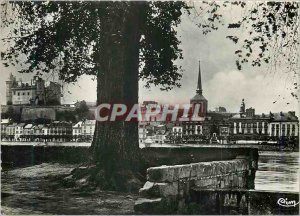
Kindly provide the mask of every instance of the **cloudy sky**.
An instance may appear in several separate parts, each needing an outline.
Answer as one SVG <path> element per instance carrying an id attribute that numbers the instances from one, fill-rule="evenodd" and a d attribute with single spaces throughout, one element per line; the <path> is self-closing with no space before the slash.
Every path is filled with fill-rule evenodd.
<path id="1" fill-rule="evenodd" d="M 198 66 L 198 61 L 201 60 L 202 83 L 203 87 L 203 95 L 208 99 L 208 106 L 210 110 L 214 110 L 218 106 L 226 107 L 227 111 L 238 112 L 243 97 L 246 102 L 246 107 L 251 107 L 255 108 L 257 113 L 264 113 L 294 110 L 298 112 L 298 101 L 292 97 L 290 88 L 295 80 L 290 74 L 284 73 L 279 69 L 275 72 L 270 72 L 266 64 L 259 68 L 247 67 L 240 71 L 236 69 L 235 62 L 236 58 L 234 52 L 238 47 L 225 37 L 233 33 L 225 27 L 221 27 L 218 31 L 203 35 L 200 29 L 196 26 L 197 20 L 190 16 L 185 15 L 180 26 L 178 28 L 178 33 L 182 42 L 181 46 L 184 59 L 177 63 L 185 70 L 181 82 L 182 86 L 167 92 L 161 92 L 157 86 L 150 89 L 143 88 L 144 83 L 140 81 L 139 99 L 141 102 L 145 100 L 154 100 L 163 103 L 189 103 L 190 98 L 194 96 L 197 84 Z M 67 103 L 79 100 L 96 101 L 96 83 L 88 76 L 82 76 L 78 82 L 72 85 L 64 86 L 64 94 L 63 101 Z M 25 81 L 30 79 L 32 75 L 28 75 L 18 74 L 16 68 L 5 68 L 1 63 L 0 81 L 1 104 L 5 104 L 5 82 L 11 72 L 21 78 Z M 240 11 L 224 11 L 224 16 L 227 21 L 233 21 Z M 239 34 L 243 33 L 233 32 Z"/>

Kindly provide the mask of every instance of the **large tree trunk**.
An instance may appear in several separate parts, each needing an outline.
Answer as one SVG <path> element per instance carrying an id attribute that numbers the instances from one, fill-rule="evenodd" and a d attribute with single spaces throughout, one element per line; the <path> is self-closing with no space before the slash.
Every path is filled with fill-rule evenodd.
<path id="1" fill-rule="evenodd" d="M 101 54 L 100 59 L 100 69 L 98 77 L 97 96 L 97 104 L 106 103 L 112 104 L 117 103 L 127 104 L 128 108 L 134 104 L 138 104 L 138 79 L 139 57 L 139 42 L 140 36 L 138 22 L 138 4 L 125 2 L 113 3 L 107 3 L 107 9 L 105 15 L 101 17 L 101 45 L 100 50 Z M 97 122 L 94 138 L 91 149 L 93 163 L 96 164 L 97 172 L 101 172 L 103 181 L 101 185 L 110 189 L 117 189 L 124 190 L 128 181 L 134 174 L 138 172 L 139 158 L 138 127 L 138 122 L 129 122 L 119 121 L 109 122 Z"/>

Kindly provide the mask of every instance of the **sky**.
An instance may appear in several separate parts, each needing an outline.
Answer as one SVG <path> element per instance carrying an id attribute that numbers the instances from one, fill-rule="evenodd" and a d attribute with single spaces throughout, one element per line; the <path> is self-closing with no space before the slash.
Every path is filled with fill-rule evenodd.
<path id="1" fill-rule="evenodd" d="M 196 93 L 198 70 L 199 66 L 197 61 L 201 60 L 201 67 L 203 94 L 208 101 L 208 109 L 212 110 L 221 105 L 231 112 L 238 112 L 243 98 L 245 98 L 246 108 L 250 107 L 255 108 L 256 113 L 264 113 L 286 111 L 295 111 L 299 114 L 299 103 L 295 98 L 291 96 L 291 88 L 295 80 L 290 74 L 284 73 L 279 68 L 278 71 L 270 71 L 268 65 L 264 65 L 260 68 L 248 66 L 244 67 L 241 71 L 237 70 L 235 63 L 236 58 L 234 51 L 239 48 L 229 40 L 225 36 L 232 34 L 232 30 L 226 28 L 225 26 L 216 31 L 212 32 L 207 35 L 203 35 L 200 28 L 196 26 L 197 20 L 190 16 L 184 15 L 181 23 L 178 28 L 178 34 L 183 52 L 183 60 L 175 62 L 182 67 L 184 71 L 180 88 L 175 88 L 167 92 L 153 86 L 149 89 L 144 88 L 144 83 L 139 81 L 139 101 L 152 100 L 162 103 L 167 103 L 171 104 L 180 103 L 189 103 L 189 101 Z M 93 81 L 91 76 L 82 76 L 76 84 L 64 85 L 64 96 L 61 100 L 65 103 L 70 103 L 77 100 L 96 101 L 96 81 Z M 33 74 L 20 74 L 17 72 L 18 68 L 11 67 L 5 68 L 1 63 L 0 70 L 0 92 L 1 96 L 0 100 L 1 104 L 5 104 L 5 82 L 11 72 L 24 81 L 28 81 L 32 78 Z M 234 10 L 232 11 L 224 11 L 224 16 L 227 21 L 232 21 L 241 12 Z M 242 37 L 243 32 L 233 32 Z"/>

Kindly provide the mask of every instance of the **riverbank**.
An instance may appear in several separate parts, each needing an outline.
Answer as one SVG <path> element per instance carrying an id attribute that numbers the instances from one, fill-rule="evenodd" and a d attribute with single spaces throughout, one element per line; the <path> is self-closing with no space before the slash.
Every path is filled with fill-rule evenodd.
<path id="1" fill-rule="evenodd" d="M 196 146 L 203 147 L 210 147 L 215 148 L 213 147 L 220 148 L 218 147 L 227 148 L 256 148 L 260 151 L 276 151 L 299 152 L 299 148 L 284 147 L 276 144 L 273 145 L 269 144 L 263 144 L 265 145 L 259 144 L 251 144 L 247 143 L 241 144 L 242 143 L 234 144 L 154 144 L 146 144 L 140 143 L 140 148 L 151 147 L 198 147 Z M 86 142 L 33 142 L 25 142 L 15 141 L 11 142 L 7 141 L 3 141 L 2 140 L 1 145 L 8 146 L 53 146 L 74 147 L 90 147 L 92 143 Z"/>
<path id="2" fill-rule="evenodd" d="M 9 161 L 7 157 L 10 155 L 13 163 L 1 172 L 2 176 L 1 188 L 2 208 L 2 214 L 71 214 L 135 214 L 134 209 L 134 204 L 139 195 L 125 193 L 111 192 L 96 190 L 89 192 L 83 192 L 72 185 L 62 183 L 61 178 L 69 175 L 72 169 L 79 166 L 78 161 L 83 162 L 87 160 L 88 152 L 89 148 L 80 146 L 24 146 L 12 146 L 2 145 L 2 162 Z M 296 177 L 299 167 L 298 153 L 294 152 L 265 152 L 260 152 L 255 182 L 255 189 L 258 191 L 271 190 L 275 193 L 294 193 L 299 181 Z M 210 148 L 203 146 L 191 146 L 195 147 L 189 150 L 193 152 L 193 157 L 206 161 L 210 161 L 213 159 L 204 157 L 212 156 L 216 158 L 235 157 L 235 155 L 230 155 L 230 153 L 239 155 L 243 153 L 253 151 L 247 148 L 239 149 L 238 146 L 208 145 Z M 179 161 L 191 153 L 186 146 L 177 146 L 174 148 L 157 148 L 156 156 L 162 159 L 166 164 L 166 156 L 171 157 L 178 164 L 184 164 L 189 162 Z M 146 148 L 148 157 L 155 148 Z M 14 162 L 19 162 L 20 167 Z M 179 150 L 181 156 L 177 155 Z M 162 147 L 160 144 L 155 147 Z"/>
<path id="3" fill-rule="evenodd" d="M 75 188 L 71 188 L 61 183 L 60 179 L 67 175 L 69 175 L 72 169 L 79 166 L 75 164 L 71 165 L 54 163 L 43 163 L 43 164 L 1 172 L 1 215 L 41 214 L 70 215 L 90 215 L 94 214 L 98 215 L 113 214 L 134 214 L 134 203 L 138 196 L 134 194 L 115 192 L 97 190 L 90 192 L 80 192 Z"/>
<path id="4" fill-rule="evenodd" d="M 43 163 L 42 164 L 30 166 L 23 168 L 16 168 L 8 170 L 2 170 L 1 175 L 1 215 L 41 214 L 68 215 L 81 215 L 136 214 L 134 211 L 134 202 L 138 199 L 138 195 L 134 194 L 106 191 L 96 190 L 89 192 L 82 192 L 72 185 L 62 184 L 61 179 L 70 174 L 71 170 L 81 165 L 77 164 Z M 276 203 L 276 197 L 283 194 L 294 194 L 297 184 L 299 180 L 295 178 L 299 169 L 298 153 L 284 152 L 261 152 L 261 156 L 258 165 L 258 169 L 255 182 L 255 194 L 260 193 L 255 199 L 259 200 L 257 209 L 265 209 L 264 214 L 272 210 L 270 206 L 274 209 L 278 207 Z M 270 190 L 272 195 L 270 197 Z"/>

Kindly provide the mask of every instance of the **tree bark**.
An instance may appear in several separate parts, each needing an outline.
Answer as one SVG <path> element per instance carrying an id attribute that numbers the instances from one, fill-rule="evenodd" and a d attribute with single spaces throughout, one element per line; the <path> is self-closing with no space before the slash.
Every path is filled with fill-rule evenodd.
<path id="1" fill-rule="evenodd" d="M 100 59 L 100 69 L 97 79 L 97 105 L 103 103 L 110 103 L 108 104 L 121 103 L 126 104 L 129 109 L 134 104 L 138 104 L 138 80 L 139 58 L 139 43 L 140 37 L 138 19 L 138 4 L 125 2 L 108 2 L 105 15 L 101 16 L 101 41 L 100 50 L 101 54 Z M 111 189 L 117 189 L 124 190 L 126 182 L 131 177 L 127 176 L 138 172 L 139 160 L 138 122 L 110 121 L 105 122 L 97 122 L 94 137 L 91 148 L 93 165 L 96 163 L 97 171 L 101 170 L 103 175 L 106 186 Z"/>

